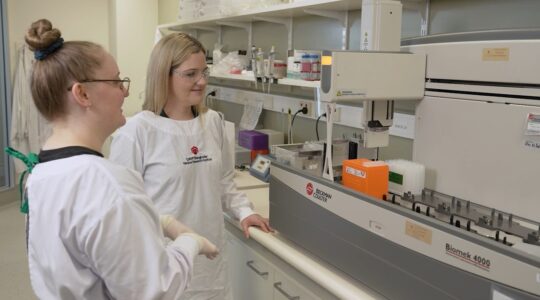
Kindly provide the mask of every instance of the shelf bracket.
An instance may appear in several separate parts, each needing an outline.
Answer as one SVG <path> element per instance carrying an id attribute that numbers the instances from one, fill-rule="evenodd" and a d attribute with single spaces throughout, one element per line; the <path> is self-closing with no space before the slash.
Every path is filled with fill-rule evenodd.
<path id="1" fill-rule="evenodd" d="M 190 25 L 189 28 L 195 29 L 203 31 L 213 32 L 217 33 L 219 29 L 218 26 L 210 26 L 194 25 Z"/>
<path id="2" fill-rule="evenodd" d="M 288 34 L 288 48 L 286 49 L 293 49 L 293 18 L 291 17 L 266 17 L 256 16 L 252 18 L 258 21 L 262 21 L 271 23 L 280 24 L 285 26 Z"/>
<path id="3" fill-rule="evenodd" d="M 349 17 L 347 11 L 345 14 L 344 26 L 342 28 L 342 50 L 346 50 L 348 49 L 349 39 Z"/>
<path id="4" fill-rule="evenodd" d="M 422 0 L 424 1 L 416 2 L 404 2 L 403 4 L 403 8 L 406 9 L 410 10 L 417 11 L 420 13 L 421 17 L 421 23 L 420 34 L 421 36 L 425 36 L 429 34 L 429 26 L 430 4 L 430 0 Z"/>
<path id="5" fill-rule="evenodd" d="M 198 39 L 198 30 L 194 28 L 185 27 L 185 26 L 180 29 L 176 31 L 180 32 L 185 33 L 197 39 Z"/>
<path id="6" fill-rule="evenodd" d="M 164 28 L 170 31 L 172 31 L 181 32 L 185 26 L 179 25 L 177 26 L 173 26 L 166 28 Z"/>
<path id="7" fill-rule="evenodd" d="M 304 9 L 305 13 L 312 15 L 320 16 L 336 20 L 341 23 L 342 27 L 342 50 L 346 50 L 348 48 L 349 36 L 349 17 L 348 11 L 336 11 L 328 10 L 308 9 Z"/>
<path id="8" fill-rule="evenodd" d="M 171 29 L 167 28 L 160 28 L 158 25 L 157 29 L 161 35 L 162 37 L 163 35 L 163 37 L 167 35 L 169 30 Z M 19 47 L 15 48 L 18 49 L 18 48 Z"/>
<path id="9" fill-rule="evenodd" d="M 249 22 L 240 22 L 222 21 L 217 21 L 216 24 L 231 27 L 240 28 L 245 30 L 249 32 L 251 29 L 251 23 Z"/>
<path id="10" fill-rule="evenodd" d="M 325 17 L 339 21 L 343 27 L 347 27 L 348 25 L 348 11 L 336 11 L 328 10 L 308 9 L 304 9 L 304 12 L 307 14 Z"/>
<path id="11" fill-rule="evenodd" d="M 192 29 L 204 31 L 213 32 L 217 34 L 218 43 L 221 44 L 222 42 L 222 27 L 220 26 L 209 26 L 195 25 L 191 25 L 187 27 Z"/>
<path id="12" fill-rule="evenodd" d="M 239 28 L 246 30 L 248 34 L 248 41 L 247 50 L 250 51 L 252 44 L 253 35 L 252 30 L 252 23 L 250 22 L 235 22 L 223 21 L 219 21 L 215 24 L 232 27 Z"/>
<path id="13" fill-rule="evenodd" d="M 194 26 L 180 25 L 176 25 L 178 26 L 174 26 L 165 28 L 160 28 L 160 30 L 163 36 L 164 36 L 168 34 L 165 30 L 172 32 L 180 32 L 185 33 L 192 36 L 196 38 L 198 38 L 198 30 L 199 29 Z"/>

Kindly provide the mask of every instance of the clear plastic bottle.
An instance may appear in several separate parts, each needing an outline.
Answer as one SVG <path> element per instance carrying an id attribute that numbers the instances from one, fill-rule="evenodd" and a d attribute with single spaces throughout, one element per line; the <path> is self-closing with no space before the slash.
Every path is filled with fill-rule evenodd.
<path id="1" fill-rule="evenodd" d="M 262 49 L 260 48 L 259 47 L 256 53 L 256 76 L 259 77 L 263 77 L 264 75 L 264 53 Z"/>
<path id="2" fill-rule="evenodd" d="M 267 69 L 265 73 L 269 75 L 266 77 L 272 78 L 274 73 L 274 63 L 276 54 L 274 45 L 273 47 L 272 45 L 269 53 L 268 60 L 268 71 Z"/>

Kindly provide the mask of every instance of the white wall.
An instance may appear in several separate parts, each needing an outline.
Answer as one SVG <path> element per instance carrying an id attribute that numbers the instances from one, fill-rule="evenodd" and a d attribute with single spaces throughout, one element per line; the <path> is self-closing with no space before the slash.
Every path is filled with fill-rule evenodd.
<path id="1" fill-rule="evenodd" d="M 113 54 L 117 59 L 121 72 L 121 76 L 127 76 L 131 78 L 130 96 L 125 100 L 123 110 L 127 117 L 141 110 L 142 103 L 144 98 L 145 76 L 150 54 L 153 47 L 156 27 L 158 24 L 158 2 L 145 0 L 111 0 L 111 10 L 113 14 L 111 28 L 111 35 L 116 41 L 113 47 Z"/>
<path id="2" fill-rule="evenodd" d="M 175 22 L 177 21 L 178 13 L 179 0 L 158 0 L 158 18 L 159 24 L 170 23 Z"/>
<path id="3" fill-rule="evenodd" d="M 47 18 L 59 29 L 66 40 L 86 40 L 98 43 L 110 52 L 116 59 L 122 75 L 131 78 L 130 96 L 125 100 L 123 110 L 127 117 L 141 110 L 145 81 L 146 68 L 154 42 L 155 30 L 158 23 L 158 1 L 138 0 L 13 0 L 7 0 L 10 65 L 12 79 L 16 68 L 17 50 L 24 42 L 24 36 L 31 23 L 42 18 Z M 107 142 L 103 149 L 104 154 L 108 154 L 109 146 Z"/>
<path id="4" fill-rule="evenodd" d="M 15 70 L 17 50 L 20 45 L 24 44 L 24 37 L 31 23 L 42 18 L 46 18 L 50 20 L 55 27 L 59 28 L 62 32 L 63 37 L 67 40 L 87 40 L 95 42 L 109 50 L 109 0 L 94 0 L 90 1 L 84 0 L 7 0 L 8 24 L 10 63 L 12 78 Z"/>
<path id="5" fill-rule="evenodd" d="M 65 40 L 85 40 L 94 42 L 101 45 L 109 51 L 111 42 L 110 31 L 110 11 L 109 2 L 114 0 L 94 0 L 90 1 L 82 0 L 7 0 L 8 34 L 10 58 L 10 65 L 11 77 L 13 80 L 17 64 L 17 55 L 19 47 L 24 44 L 24 37 L 32 22 L 44 18 L 49 19 L 56 28 L 60 29 Z"/>
<path id="6" fill-rule="evenodd" d="M 124 106 L 124 112 L 129 116 L 140 110 L 142 103 L 142 94 L 144 90 L 146 68 L 150 53 L 153 46 L 155 30 L 158 23 L 158 1 L 136 0 L 46 0 L 7 0 L 9 44 L 12 79 L 15 70 L 17 50 L 24 42 L 24 35 L 32 22 L 41 18 L 47 18 L 59 29 L 66 40 L 86 40 L 95 42 L 103 46 L 117 59 L 121 72 L 121 76 L 126 76 L 132 79 L 130 95 L 126 100 Z"/>

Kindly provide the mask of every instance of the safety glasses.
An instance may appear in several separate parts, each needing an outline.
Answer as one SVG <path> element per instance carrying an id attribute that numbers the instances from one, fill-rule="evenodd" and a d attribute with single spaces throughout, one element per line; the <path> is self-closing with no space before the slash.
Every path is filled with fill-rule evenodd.
<path id="1" fill-rule="evenodd" d="M 81 83 L 102 82 L 107 82 L 111 83 L 115 85 L 119 88 L 125 91 L 129 92 L 130 82 L 131 82 L 130 78 L 126 77 L 122 79 L 94 79 L 82 80 L 78 82 Z M 66 90 L 71 91 L 73 86 L 73 85 Z"/>
<path id="2" fill-rule="evenodd" d="M 201 78 L 208 79 L 210 75 L 210 70 L 207 68 L 201 71 L 196 69 L 194 69 L 189 70 L 182 72 L 181 72 L 177 70 L 172 70 L 172 73 L 179 75 L 180 77 L 192 82 L 193 83 L 198 82 Z"/>

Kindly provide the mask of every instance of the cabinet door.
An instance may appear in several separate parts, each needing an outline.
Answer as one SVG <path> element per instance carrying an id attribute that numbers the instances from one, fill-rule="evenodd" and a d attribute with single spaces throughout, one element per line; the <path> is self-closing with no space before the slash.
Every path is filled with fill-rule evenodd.
<path id="1" fill-rule="evenodd" d="M 273 283 L 274 291 L 273 299 L 276 300 L 292 300 L 309 299 L 307 298 L 301 297 L 300 293 L 298 293 L 298 288 L 295 286 L 290 284 L 289 282 L 278 281 Z"/>
<path id="2" fill-rule="evenodd" d="M 229 252 L 229 266 L 231 277 L 234 299 L 237 300 L 271 300 L 273 293 L 272 289 L 273 269 L 267 261 L 250 249 L 242 242 L 230 234 L 228 239 L 229 245 L 228 254 Z"/>
<path id="3" fill-rule="evenodd" d="M 236 300 L 284 299 L 329 300 L 338 299 L 337 297 L 303 274 L 286 262 L 270 252 L 260 244 L 252 239 L 247 240 L 242 237 L 242 233 L 237 229 L 226 223 L 227 231 L 229 262 L 234 298 Z"/>
<path id="4" fill-rule="evenodd" d="M 320 287 L 307 282 L 309 280 L 303 274 L 291 274 L 289 275 L 281 269 L 275 269 L 273 288 L 274 300 L 323 300 L 337 299 L 336 297 L 330 294 L 325 290 Z"/>
<path id="5" fill-rule="evenodd" d="M 242 264 L 244 248 L 242 246 L 231 234 L 227 233 L 226 235 L 227 239 L 227 246 L 228 268 L 230 281 L 234 299 L 242 299 L 240 295 L 242 291 L 242 286 L 245 281 L 247 276 L 244 268 Z"/>

